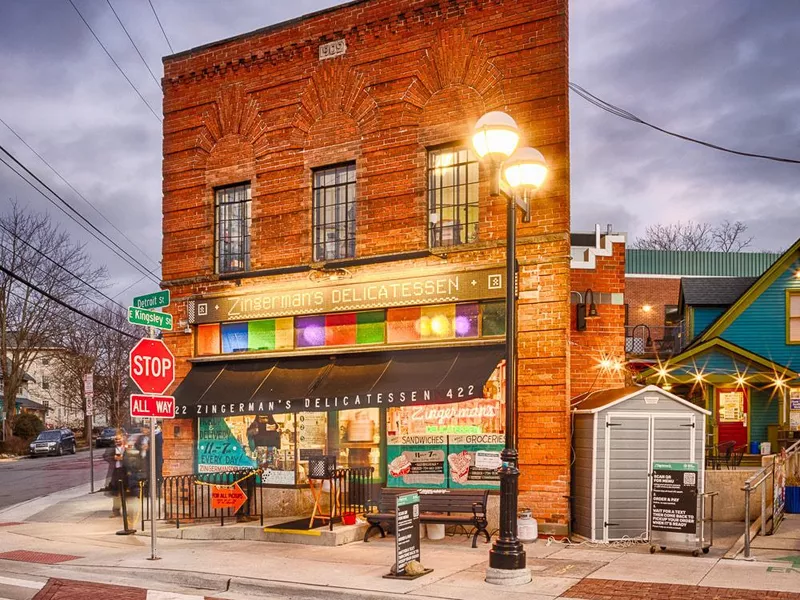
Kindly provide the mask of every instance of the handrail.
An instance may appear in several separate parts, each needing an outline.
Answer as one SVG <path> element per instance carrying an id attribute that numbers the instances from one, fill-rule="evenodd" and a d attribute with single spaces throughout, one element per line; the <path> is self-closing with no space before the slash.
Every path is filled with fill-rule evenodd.
<path id="1" fill-rule="evenodd" d="M 751 521 L 750 516 L 751 494 L 756 489 L 761 488 L 761 518 L 760 531 L 766 535 L 766 522 L 771 519 L 772 523 L 770 534 L 774 532 L 783 515 L 783 506 L 776 507 L 774 496 L 771 516 L 767 514 L 766 487 L 765 483 L 771 476 L 774 482 L 776 464 L 780 459 L 786 466 L 788 471 L 790 467 L 800 455 L 800 439 L 775 456 L 771 464 L 762 468 L 746 480 L 742 489 L 745 493 L 745 523 L 744 546 L 744 557 L 749 560 L 751 553 Z M 798 470 L 795 466 L 792 471 Z"/>

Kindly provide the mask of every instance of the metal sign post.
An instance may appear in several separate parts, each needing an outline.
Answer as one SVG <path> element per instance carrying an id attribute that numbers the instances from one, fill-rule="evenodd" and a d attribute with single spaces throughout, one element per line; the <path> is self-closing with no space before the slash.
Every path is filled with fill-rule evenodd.
<path id="1" fill-rule="evenodd" d="M 161 340 L 144 338 L 136 344 L 130 353 L 130 375 L 138 387 L 147 394 L 159 395 L 166 391 L 174 380 L 175 360 L 173 355 Z M 150 473 L 148 478 L 151 549 L 151 556 L 148 560 L 158 560 L 157 551 L 156 522 L 156 498 L 158 483 L 156 469 L 156 420 L 158 416 L 169 418 L 174 415 L 174 399 L 165 397 L 152 398 L 138 396 L 141 402 L 135 402 L 131 396 L 131 417 L 149 416 L 150 431 L 149 444 Z M 134 297 L 133 306 L 128 308 L 128 322 L 148 327 L 149 338 L 156 338 L 156 329 L 171 330 L 173 318 L 171 314 L 153 311 L 148 309 L 165 307 L 170 304 L 170 291 L 160 291 L 152 294 Z M 173 415 L 162 414 L 168 405 L 162 403 L 172 400 L 171 410 Z"/>
<path id="2" fill-rule="evenodd" d="M 155 500 L 158 483 L 156 479 L 156 463 L 155 440 L 155 433 L 156 421 L 155 417 L 150 417 L 150 441 L 149 445 L 150 459 L 149 498 L 149 504 L 151 531 L 151 555 L 150 560 L 158 560 L 156 544 L 156 527 Z"/>
<path id="3" fill-rule="evenodd" d="M 93 373 L 84 374 L 83 380 L 85 397 L 86 409 L 85 413 L 88 418 L 88 435 L 89 445 L 90 467 L 90 493 L 94 493 L 94 487 L 93 434 Z"/>

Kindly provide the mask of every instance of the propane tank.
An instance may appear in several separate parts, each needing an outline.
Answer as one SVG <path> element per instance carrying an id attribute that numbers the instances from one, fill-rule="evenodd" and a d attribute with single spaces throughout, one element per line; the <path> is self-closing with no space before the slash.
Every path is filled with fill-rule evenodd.
<path id="1" fill-rule="evenodd" d="M 536 519 L 532 517 L 532 511 L 528 508 L 524 508 L 519 511 L 517 524 L 518 528 L 518 539 L 523 542 L 535 542 L 538 538 L 538 525 Z"/>

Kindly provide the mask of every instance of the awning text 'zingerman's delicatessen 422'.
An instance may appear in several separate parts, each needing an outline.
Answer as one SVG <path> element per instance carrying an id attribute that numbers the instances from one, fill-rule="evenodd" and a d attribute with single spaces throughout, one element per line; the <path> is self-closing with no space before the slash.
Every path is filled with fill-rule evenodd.
<path id="1" fill-rule="evenodd" d="M 408 306 L 496 298 L 504 297 L 505 291 L 503 268 L 496 268 L 477 271 L 443 274 L 379 282 L 355 283 L 299 290 L 287 290 L 202 299 L 189 301 L 189 320 L 193 323 L 207 323 L 295 315 L 370 309 L 397 306 Z"/>
<path id="2" fill-rule="evenodd" d="M 468 384 L 457 388 L 431 389 L 359 394 L 347 396 L 278 400 L 251 400 L 244 402 L 200 402 L 195 405 L 176 405 L 176 417 L 204 417 L 305 412 L 316 412 L 374 407 L 383 407 L 451 403 L 475 398 L 481 396 L 483 387 L 472 384 Z"/>

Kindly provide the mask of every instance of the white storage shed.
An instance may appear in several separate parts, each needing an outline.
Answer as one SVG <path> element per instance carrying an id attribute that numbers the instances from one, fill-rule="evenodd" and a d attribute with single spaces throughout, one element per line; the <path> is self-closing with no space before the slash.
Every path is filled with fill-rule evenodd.
<path id="1" fill-rule="evenodd" d="M 710 412 L 654 385 L 601 390 L 574 397 L 571 404 L 573 417 L 572 514 L 574 532 L 593 541 L 609 541 L 642 536 L 649 528 L 652 462 L 698 462 L 698 492 L 703 493 L 706 417 Z"/>

